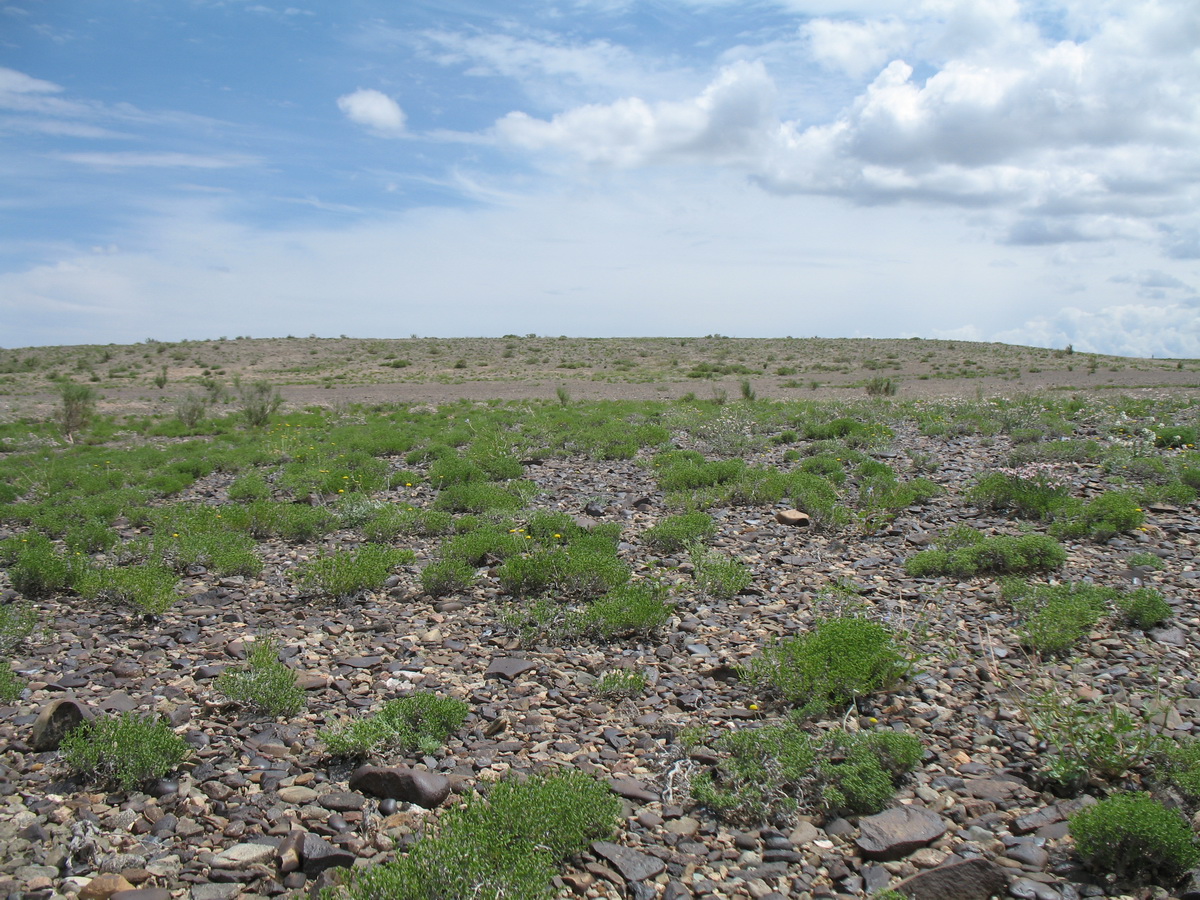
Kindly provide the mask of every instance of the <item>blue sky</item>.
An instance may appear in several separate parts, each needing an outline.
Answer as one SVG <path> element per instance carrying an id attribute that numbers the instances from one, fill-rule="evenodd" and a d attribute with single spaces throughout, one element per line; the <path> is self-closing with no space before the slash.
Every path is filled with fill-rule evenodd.
<path id="1" fill-rule="evenodd" d="M 510 334 L 954 337 L 1147 356 L 1200 357 L 1200 5 L 1191 0 L 573 0 L 534 2 L 333 0 L 284 4 L 215 0 L 0 0 L 0 347 L 250 335 L 463 336 Z"/>

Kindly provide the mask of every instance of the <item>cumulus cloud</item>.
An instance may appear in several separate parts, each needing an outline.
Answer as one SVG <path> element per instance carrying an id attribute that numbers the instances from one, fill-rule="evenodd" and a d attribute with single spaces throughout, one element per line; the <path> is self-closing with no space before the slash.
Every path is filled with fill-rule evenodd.
<path id="1" fill-rule="evenodd" d="M 387 136 L 397 136 L 404 133 L 406 117 L 403 111 L 396 101 L 382 92 L 372 89 L 359 89 L 351 93 L 337 98 L 337 105 L 344 115 L 353 122 L 363 126 L 380 135 Z"/>
<path id="2" fill-rule="evenodd" d="M 877 73 L 841 110 L 822 119 L 782 120 L 776 112 L 784 96 L 795 106 L 800 84 L 777 83 L 762 62 L 749 59 L 723 69 L 707 88 L 689 98 L 655 102 L 638 93 L 614 101 L 572 106 L 546 120 L 516 111 L 497 121 L 496 134 L 510 145 L 531 150 L 558 151 L 597 165 L 632 167 L 679 159 L 740 167 L 764 189 L 777 194 L 824 194 L 867 205 L 905 202 L 991 210 L 993 233 L 1007 243 L 1033 245 L 1120 238 L 1163 243 L 1170 256 L 1193 258 L 1197 241 L 1189 231 L 1165 238 L 1162 229 L 1200 208 L 1200 107 L 1194 101 L 1194 85 L 1200 82 L 1200 5 L 1184 0 L 1159 0 L 1090 11 L 1077 5 L 1063 10 L 1062 40 L 1041 34 L 1018 0 L 929 0 L 912 19 L 811 19 L 800 30 L 811 59 L 854 75 Z"/>
<path id="3" fill-rule="evenodd" d="M 536 150 L 553 149 L 568 152 L 592 163 L 629 167 L 679 159 L 707 162 L 748 162 L 761 151 L 759 146 L 768 135 L 775 99 L 774 85 L 761 62 L 739 62 L 723 68 L 714 81 L 692 100 L 650 103 L 634 96 L 606 105 L 585 105 L 544 121 L 520 112 L 511 113 L 495 123 L 498 136 L 511 145 Z"/>
<path id="4" fill-rule="evenodd" d="M 1093 312 L 1069 306 L 1048 317 L 1036 318 L 1015 329 L 995 334 L 992 340 L 1046 347 L 1063 347 L 1070 343 L 1075 350 L 1141 357 L 1200 358 L 1200 308 L 1193 302 L 1158 305 L 1136 304 L 1109 306 Z"/>
<path id="5" fill-rule="evenodd" d="M 814 59 L 826 66 L 837 69 L 857 78 L 879 69 L 898 51 L 908 43 L 908 28 L 899 20 L 870 20 L 863 22 L 819 18 L 811 20 L 801 27 L 801 35 L 807 42 L 809 51 Z"/>

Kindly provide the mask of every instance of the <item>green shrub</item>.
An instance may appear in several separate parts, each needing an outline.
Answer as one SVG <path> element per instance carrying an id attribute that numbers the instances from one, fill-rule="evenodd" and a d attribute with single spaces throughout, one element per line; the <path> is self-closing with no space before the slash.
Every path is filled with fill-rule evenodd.
<path id="1" fill-rule="evenodd" d="M 616 669 L 605 672 L 592 686 L 593 693 L 600 697 L 615 698 L 633 697 L 642 693 L 647 685 L 646 677 L 642 672 L 636 669 Z"/>
<path id="2" fill-rule="evenodd" d="M 560 861 L 586 848 L 592 840 L 611 836 L 620 816 L 620 802 L 605 785 L 583 772 L 568 772 L 546 776 L 536 775 L 522 783 L 508 778 L 491 787 L 486 800 L 476 797 L 444 816 L 435 835 L 427 835 L 412 845 L 407 855 L 390 863 L 353 870 L 344 892 L 347 900 L 375 900 L 384 896 L 392 900 L 548 900 L 556 893 L 550 884 Z"/>
<path id="3" fill-rule="evenodd" d="M 1159 742 L 1129 713 L 1115 704 L 1094 705 L 1052 691 L 1032 695 L 1023 702 L 1022 708 L 1035 734 L 1049 745 L 1051 751 L 1043 761 L 1046 777 L 1068 791 L 1078 791 L 1091 777 L 1108 780 L 1122 777 L 1130 770 L 1140 765 L 1160 747 Z"/>
<path id="4" fill-rule="evenodd" d="M 1155 444 L 1159 447 L 1169 448 L 1194 447 L 1197 442 L 1197 428 L 1189 426 L 1169 426 L 1171 427 L 1160 428 L 1155 431 Z"/>
<path id="5" fill-rule="evenodd" d="M 1156 748 L 1158 752 L 1153 767 L 1153 774 L 1156 781 L 1164 782 L 1178 792 L 1189 808 L 1193 809 L 1200 804 L 1200 740 L 1193 738 L 1187 738 L 1177 741 L 1164 742 Z"/>
<path id="6" fill-rule="evenodd" d="M 981 476 L 975 485 L 964 495 L 967 502 L 990 509 L 1011 511 L 1024 518 L 1045 521 L 1049 521 L 1064 504 L 1068 496 L 1068 484 L 1050 465 L 1034 464 L 1015 470 L 990 472 Z"/>
<path id="7" fill-rule="evenodd" d="M 7 659 L 0 658 L 0 702 L 13 702 L 19 698 L 25 687 L 25 682 L 16 675 Z"/>
<path id="8" fill-rule="evenodd" d="M 165 775 L 175 769 L 188 753 L 187 745 L 165 721 L 147 719 L 134 712 L 128 712 L 115 716 L 100 716 L 84 722 L 66 734 L 60 746 L 63 760 L 75 774 L 109 784 L 116 784 L 126 790 L 133 790 Z"/>
<path id="9" fill-rule="evenodd" d="M 442 543 L 441 553 L 444 559 L 458 561 L 475 567 L 482 566 L 490 560 L 503 560 L 521 553 L 526 550 L 529 542 L 525 534 L 514 529 L 492 526 L 486 526 L 459 534 Z"/>
<path id="10" fill-rule="evenodd" d="M 1121 594 L 1117 600 L 1117 607 L 1128 622 L 1142 631 L 1164 624 L 1171 616 L 1174 611 L 1160 593 L 1150 588 L 1142 587 Z"/>
<path id="11" fill-rule="evenodd" d="M 727 755 L 714 770 L 701 773 L 691 781 L 693 800 L 726 820 L 751 825 L 763 822 L 785 822 L 799 807 L 830 814 L 863 814 L 881 811 L 894 794 L 897 782 L 918 765 L 924 750 L 914 735 L 892 732 L 849 733 L 836 728 L 815 738 L 804 732 L 797 721 L 791 719 L 780 725 L 742 729 L 722 735 L 713 746 Z"/>
<path id="12" fill-rule="evenodd" d="M 1106 541 L 1117 535 L 1130 532 L 1142 526 L 1145 521 L 1145 514 L 1139 505 L 1139 500 L 1133 493 L 1110 491 L 1102 494 L 1086 504 L 1069 504 L 1064 508 L 1061 518 L 1050 525 L 1050 533 L 1057 537 L 1068 538 L 1088 538 L 1100 542 Z"/>
<path id="13" fill-rule="evenodd" d="M 1054 655 L 1065 653 L 1089 631 L 1108 612 L 1108 605 L 1117 597 L 1114 589 L 1085 582 L 1032 585 L 1011 581 L 1005 585 L 1005 595 L 1014 601 L 1015 607 L 1025 620 L 1019 632 L 1023 645 L 1043 654 Z"/>
<path id="14" fill-rule="evenodd" d="M 170 568 L 160 563 L 146 563 L 137 565 L 104 567 L 86 571 L 76 579 L 76 589 L 82 597 L 93 600 L 99 599 L 132 606 L 149 615 L 161 614 L 178 600 L 178 577 Z"/>
<path id="15" fill-rule="evenodd" d="M 241 513 L 245 527 L 254 538 L 279 538 L 288 542 L 308 542 L 335 529 L 339 523 L 336 515 L 328 508 L 304 504 L 268 501 L 252 501 Z M 228 510 L 227 515 L 232 516 L 238 514 L 236 510 Z"/>
<path id="16" fill-rule="evenodd" d="M 768 645 L 746 668 L 745 674 L 752 685 L 797 707 L 800 714 L 811 715 L 845 707 L 860 697 L 891 687 L 903 678 L 912 667 L 897 645 L 891 631 L 879 623 L 853 616 L 837 616 L 818 621 L 811 632 Z"/>
<path id="17" fill-rule="evenodd" d="M 297 684 L 295 672 L 279 660 L 277 642 L 268 636 L 255 641 L 248 650 L 246 665 L 240 669 L 222 672 L 216 683 L 216 690 L 230 700 L 271 716 L 295 716 L 304 708 L 306 701 L 304 690 Z"/>
<path id="18" fill-rule="evenodd" d="M 336 599 L 349 598 L 370 590 L 380 591 L 393 568 L 415 561 L 415 553 L 409 549 L 399 549 L 377 544 L 364 544 L 355 550 L 337 551 L 312 559 L 300 567 L 295 576 L 303 592 L 323 595 Z"/>
<path id="19" fill-rule="evenodd" d="M 37 610 L 28 602 L 16 602 L 0 606 L 0 658 L 7 658 L 25 642 L 37 626 L 38 617 Z"/>
<path id="20" fill-rule="evenodd" d="M 1153 553 L 1147 552 L 1137 552 L 1130 555 L 1127 560 L 1127 564 L 1131 567 L 1143 567 L 1158 570 L 1165 569 L 1166 565 L 1163 559 Z"/>
<path id="21" fill-rule="evenodd" d="M 435 509 L 456 512 L 484 513 L 493 512 L 513 512 L 522 508 L 525 503 L 524 494 L 529 492 L 526 482 L 511 482 L 504 485 L 487 482 L 466 482 L 468 483 L 451 484 L 440 490 L 434 502 Z"/>
<path id="22" fill-rule="evenodd" d="M 596 635 L 599 639 L 607 640 L 634 635 L 647 635 L 655 632 L 665 624 L 674 609 L 667 599 L 668 589 L 660 584 L 642 581 L 619 586 L 593 602 L 580 619 L 580 629 Z"/>
<path id="23" fill-rule="evenodd" d="M 423 590 L 432 597 L 440 597 L 467 591 L 475 581 L 476 575 L 475 567 L 470 564 L 453 558 L 433 562 L 421 570 L 420 578 Z"/>
<path id="24" fill-rule="evenodd" d="M 1200 852 L 1190 825 L 1177 810 L 1168 809 L 1147 794 L 1115 794 L 1071 816 L 1069 828 L 1077 851 L 1086 864 L 1095 871 L 1114 875 L 1119 879 L 1145 880 L 1164 879 L 1171 883 L 1200 862 Z"/>
<path id="25" fill-rule="evenodd" d="M 260 380 L 244 385 L 238 384 L 236 402 L 240 413 L 250 427 L 258 428 L 267 425 L 270 418 L 282 405 L 282 398 L 277 388 L 268 382 Z"/>
<path id="26" fill-rule="evenodd" d="M 832 484 L 825 478 L 819 475 L 810 473 L 797 473 L 790 479 L 790 495 L 796 508 L 808 514 L 813 522 L 814 526 L 833 529 L 846 525 L 851 519 L 850 511 L 837 503 L 837 492 Z"/>
<path id="27" fill-rule="evenodd" d="M 77 573 L 83 563 L 78 557 L 68 557 L 59 552 L 48 538 L 36 532 L 31 532 L 19 539 L 21 545 L 8 569 L 9 578 L 13 588 L 28 599 L 37 599 L 68 590 L 74 583 Z"/>
<path id="28" fill-rule="evenodd" d="M 422 690 L 384 703 L 379 712 L 337 728 L 322 730 L 320 735 L 330 755 L 363 758 L 386 751 L 395 751 L 406 754 L 417 752 L 428 755 L 438 752 L 449 737 L 461 729 L 469 712 L 469 706 L 460 700 Z"/>
<path id="29" fill-rule="evenodd" d="M 258 472 L 250 472 L 235 479 L 228 488 L 228 498 L 235 501 L 268 500 L 271 495 L 271 490 L 264 476 Z"/>
<path id="30" fill-rule="evenodd" d="M 1024 574 L 1052 570 L 1062 565 L 1066 559 L 1065 549 L 1050 537 L 1038 534 L 1028 534 L 1015 537 L 1004 535 L 988 537 L 965 526 L 960 526 L 934 543 L 936 548 L 920 552 L 906 562 L 905 569 L 908 575 L 915 577 L 951 576 L 957 578 L 967 578 L 982 575 Z"/>
<path id="31" fill-rule="evenodd" d="M 59 385 L 59 394 L 62 405 L 58 413 L 58 423 L 64 435 L 71 441 L 73 435 L 88 424 L 94 414 L 97 397 L 95 390 L 90 386 L 74 382 L 66 381 Z"/>
<path id="32" fill-rule="evenodd" d="M 694 543 L 688 548 L 693 568 L 693 574 L 698 590 L 710 597 L 727 600 L 737 595 L 751 583 L 752 577 L 746 565 L 739 560 L 727 557 L 717 551 L 708 549 Z"/>

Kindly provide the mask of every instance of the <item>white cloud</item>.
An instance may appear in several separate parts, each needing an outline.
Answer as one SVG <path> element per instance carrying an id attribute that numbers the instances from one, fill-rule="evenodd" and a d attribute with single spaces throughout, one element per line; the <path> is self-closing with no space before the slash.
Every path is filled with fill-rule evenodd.
<path id="1" fill-rule="evenodd" d="M 824 65 L 838 69 L 853 77 L 857 78 L 879 69 L 899 50 L 907 45 L 909 38 L 907 25 L 895 19 L 856 21 L 826 19 L 814 19 L 801 26 L 801 34 L 806 39 L 811 56 Z"/>
<path id="2" fill-rule="evenodd" d="M 1105 353 L 1141 357 L 1200 358 L 1200 307 L 1194 302 L 1159 305 L 1133 304 L 1105 307 L 1094 312 L 1072 307 L 1061 309 L 1052 316 L 1033 319 L 1018 328 L 998 333 L 991 339 L 1005 342 L 1047 347 L 1064 347 L 1069 343 L 1076 351 Z"/>
<path id="3" fill-rule="evenodd" d="M 35 94 L 58 93 L 62 91 L 62 87 L 54 83 L 35 78 L 10 68 L 0 67 L 0 94 Z"/>
<path id="4" fill-rule="evenodd" d="M 627 167 L 661 162 L 669 158 L 701 162 L 746 162 L 762 151 L 759 146 L 769 132 L 775 98 L 774 86 L 761 63 L 739 62 L 724 68 L 712 83 L 694 99 L 686 101 L 649 103 L 639 98 L 627 98 L 611 104 L 578 107 L 544 122 L 517 111 L 496 122 L 496 132 L 506 143 L 533 150 L 554 149 L 571 153 L 588 162 Z"/>
<path id="5" fill-rule="evenodd" d="M 378 134 L 385 136 L 397 136 L 404 133 L 406 117 L 398 103 L 386 94 L 374 89 L 359 89 L 354 92 L 337 98 L 337 106 L 352 122 L 366 127 Z"/>

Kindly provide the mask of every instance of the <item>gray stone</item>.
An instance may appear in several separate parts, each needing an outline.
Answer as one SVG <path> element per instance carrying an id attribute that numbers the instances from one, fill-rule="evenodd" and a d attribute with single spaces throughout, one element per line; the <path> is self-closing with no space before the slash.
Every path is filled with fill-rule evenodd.
<path id="1" fill-rule="evenodd" d="M 193 885 L 191 892 L 191 900 L 233 900 L 243 890 L 240 883 L 206 883 Z"/>
<path id="2" fill-rule="evenodd" d="M 433 809 L 442 804 L 451 793 L 451 784 L 448 778 L 439 774 L 403 767 L 382 767 L 363 765 L 354 771 L 349 778 L 349 789 L 379 797 L 390 798 L 415 804 L 427 809 Z"/>
<path id="3" fill-rule="evenodd" d="M 608 783 L 611 790 L 619 796 L 645 803 L 658 801 L 659 796 L 651 791 L 639 780 L 629 777 L 617 777 L 609 779 Z"/>
<path id="4" fill-rule="evenodd" d="M 325 793 L 316 800 L 322 808 L 340 812 L 361 810 L 365 805 L 366 799 L 362 794 L 345 791 Z"/>
<path id="5" fill-rule="evenodd" d="M 316 877 L 326 870 L 336 867 L 348 868 L 354 864 L 355 854 L 336 847 L 315 834 L 305 832 L 301 848 L 302 868 L 305 875 L 310 878 Z"/>
<path id="6" fill-rule="evenodd" d="M 44 706 L 33 723 L 30 743 L 33 749 L 40 752 L 58 749 L 62 739 L 69 731 L 85 721 L 91 720 L 94 716 L 87 706 L 73 698 L 66 697 L 55 700 Z"/>
<path id="7" fill-rule="evenodd" d="M 135 888 L 116 892 L 110 896 L 109 900 L 171 900 L 171 895 L 170 891 L 164 888 Z"/>
<path id="8" fill-rule="evenodd" d="M 275 851 L 275 861 L 283 875 L 297 871 L 301 867 L 305 832 L 301 830 L 293 830 L 281 840 Z"/>
<path id="9" fill-rule="evenodd" d="M 987 859 L 973 858 L 944 865 L 921 872 L 900 882 L 895 889 L 913 900 L 986 900 L 994 896 L 1002 896 L 1006 889 L 1006 879 L 1001 868 Z"/>
<path id="10" fill-rule="evenodd" d="M 657 858 L 611 842 L 595 841 L 591 846 L 595 853 L 613 865 L 628 882 L 639 882 L 654 877 L 666 870 L 666 864 Z"/>
<path id="11" fill-rule="evenodd" d="M 921 807 L 901 806 L 890 809 L 878 814 L 860 819 L 859 826 L 861 834 L 855 841 L 866 857 L 872 859 L 899 859 L 941 837 L 946 831 L 946 822 L 937 814 Z"/>
<path id="12" fill-rule="evenodd" d="M 536 663 L 526 659 L 502 657 L 492 661 L 485 673 L 485 677 L 498 677 L 510 681 L 538 667 Z"/>
<path id="13" fill-rule="evenodd" d="M 268 844 L 240 843 L 227 848 L 216 855 L 213 860 L 212 865 L 218 868 L 244 868 L 251 865 L 264 862 L 271 858 L 275 852 L 275 848 Z"/>

